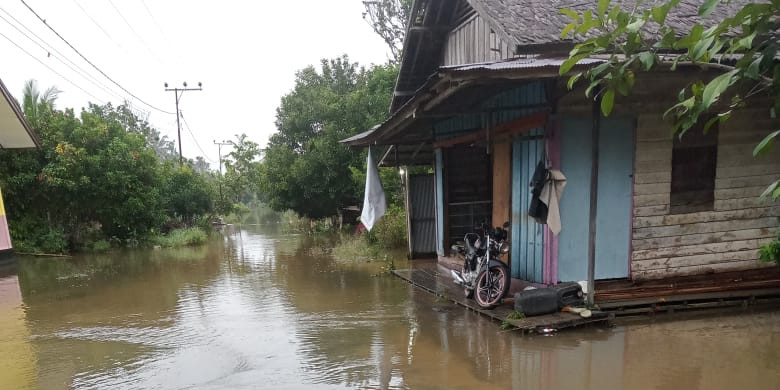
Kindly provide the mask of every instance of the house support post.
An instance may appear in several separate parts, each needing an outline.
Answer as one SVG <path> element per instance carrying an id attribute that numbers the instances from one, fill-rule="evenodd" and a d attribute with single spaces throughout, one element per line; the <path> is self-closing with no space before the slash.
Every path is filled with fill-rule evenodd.
<path id="1" fill-rule="evenodd" d="M 587 302 L 590 306 L 594 304 L 595 290 L 595 260 L 596 230 L 597 226 L 596 221 L 597 216 L 598 194 L 599 151 L 600 105 L 600 99 L 594 99 L 592 107 L 592 118 L 591 141 L 592 145 L 591 154 L 590 195 L 589 216 L 588 255 L 587 274 Z M 596 94 L 598 97 L 598 90 Z"/>

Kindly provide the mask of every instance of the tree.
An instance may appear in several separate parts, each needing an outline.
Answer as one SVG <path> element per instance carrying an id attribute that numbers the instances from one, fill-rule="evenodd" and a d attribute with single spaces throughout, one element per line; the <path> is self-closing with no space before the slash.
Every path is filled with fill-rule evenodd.
<path id="1" fill-rule="evenodd" d="M 247 134 L 236 135 L 236 141 L 232 142 L 233 148 L 231 152 L 225 157 L 225 172 L 224 181 L 226 194 L 225 195 L 227 199 L 231 199 L 237 203 L 248 203 L 254 196 L 257 191 L 257 187 L 259 171 L 259 159 L 261 152 L 258 144 L 248 139 Z"/>
<path id="2" fill-rule="evenodd" d="M 404 39 L 412 3 L 413 0 L 363 0 L 365 11 L 362 16 L 371 26 L 375 32 L 384 40 L 391 52 L 392 57 L 390 61 L 394 64 L 398 64 L 401 59 Z"/>
<path id="3" fill-rule="evenodd" d="M 581 78 L 590 83 L 586 90 L 586 96 L 599 99 L 602 113 L 609 116 L 617 95 L 627 95 L 633 86 L 636 72 L 652 70 L 660 66 L 663 56 L 673 54 L 672 71 L 681 61 L 723 69 L 723 73 L 709 81 L 697 80 L 680 90 L 679 101 L 664 114 L 673 120 L 674 129 L 682 135 L 697 123 L 702 115 L 713 110 L 720 111 L 704 124 L 705 131 L 716 122 L 728 120 L 732 111 L 744 107 L 753 100 L 770 98 L 774 103 L 772 117 L 780 108 L 780 63 L 776 60 L 779 46 L 776 15 L 780 14 L 780 1 L 774 0 L 764 3 L 749 3 L 738 7 L 721 0 L 704 0 L 698 10 L 698 21 L 691 24 L 687 32 L 677 31 L 668 23 L 667 15 L 679 5 L 680 0 L 666 0 L 648 7 L 639 2 L 632 8 L 625 10 L 620 4 L 612 6 L 609 0 L 598 0 L 597 9 L 579 13 L 566 8 L 560 11 L 573 20 L 562 31 L 562 39 L 570 35 L 580 42 L 571 51 L 568 59 L 560 68 L 560 74 L 567 74 L 579 60 L 594 55 L 606 55 L 607 61 L 588 70 L 571 75 L 568 82 L 569 89 Z M 768 152 L 780 134 L 780 130 L 773 130 L 755 147 L 753 154 L 758 157 Z M 710 22 L 715 8 L 728 6 L 734 13 L 720 21 Z M 762 196 L 780 197 L 780 180 L 776 180 L 766 190 Z M 718 104 L 723 96 L 731 96 L 730 104 Z"/>
<path id="4" fill-rule="evenodd" d="M 342 207 L 359 204 L 363 188 L 357 185 L 352 176 L 352 170 L 365 171 L 365 152 L 352 149 L 339 143 L 340 140 L 366 130 L 385 119 L 389 102 L 397 72 L 395 66 L 385 65 L 365 69 L 350 61 L 346 55 L 332 60 L 322 60 L 319 71 L 309 66 L 296 74 L 296 83 L 293 91 L 283 97 L 277 112 L 276 124 L 278 132 L 271 136 L 261 167 L 261 192 L 271 207 L 278 211 L 290 209 L 302 215 L 315 219 L 337 215 Z"/>
<path id="5" fill-rule="evenodd" d="M 38 89 L 36 80 L 30 79 L 25 84 L 23 90 L 23 110 L 27 119 L 33 127 L 38 126 L 42 114 L 52 112 L 55 108 L 55 102 L 61 92 L 57 87 L 53 86 L 49 87 L 42 94 Z"/>

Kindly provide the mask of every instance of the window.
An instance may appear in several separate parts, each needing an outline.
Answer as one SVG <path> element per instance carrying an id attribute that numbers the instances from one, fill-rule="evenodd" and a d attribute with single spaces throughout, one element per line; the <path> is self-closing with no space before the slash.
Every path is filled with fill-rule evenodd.
<path id="1" fill-rule="evenodd" d="M 682 138 L 675 136 L 674 141 L 672 159 L 672 170 L 670 204 L 670 213 L 678 214 L 712 210 L 714 203 L 714 195 L 717 155 L 718 128 L 716 122 L 705 135 L 701 125 L 689 129 Z M 701 119 L 699 123 L 706 123 L 706 119 Z"/>

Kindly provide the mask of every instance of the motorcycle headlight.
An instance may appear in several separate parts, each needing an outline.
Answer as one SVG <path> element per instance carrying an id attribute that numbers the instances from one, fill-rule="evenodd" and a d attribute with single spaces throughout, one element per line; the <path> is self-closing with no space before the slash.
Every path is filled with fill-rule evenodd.
<path id="1" fill-rule="evenodd" d="M 510 247 L 511 246 L 507 243 L 505 242 L 500 245 L 499 252 L 503 254 L 509 253 Z"/>

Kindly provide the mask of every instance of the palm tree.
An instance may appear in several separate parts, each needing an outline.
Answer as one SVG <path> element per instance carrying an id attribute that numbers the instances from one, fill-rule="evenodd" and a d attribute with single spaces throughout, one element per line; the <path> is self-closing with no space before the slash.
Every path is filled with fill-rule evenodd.
<path id="1" fill-rule="evenodd" d="M 48 88 L 41 94 L 38 88 L 36 80 L 30 79 L 25 83 L 23 91 L 23 110 L 27 119 L 34 127 L 38 126 L 41 115 L 45 112 L 49 112 L 53 111 L 55 102 L 61 92 L 55 85 Z"/>

